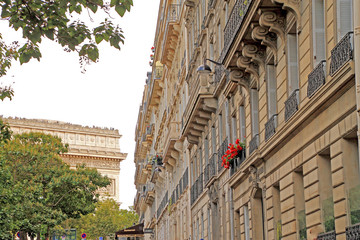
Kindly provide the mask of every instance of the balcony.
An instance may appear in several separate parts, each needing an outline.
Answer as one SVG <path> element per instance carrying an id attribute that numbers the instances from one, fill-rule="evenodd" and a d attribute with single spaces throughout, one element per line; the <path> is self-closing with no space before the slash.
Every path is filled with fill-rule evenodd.
<path id="1" fill-rule="evenodd" d="M 151 142 L 153 139 L 154 124 L 149 125 L 147 126 L 145 131 L 146 139 L 147 141 L 151 143 Z"/>
<path id="2" fill-rule="evenodd" d="M 346 239 L 349 240 L 356 240 L 360 239 L 360 223 L 347 227 L 346 228 Z"/>
<path id="3" fill-rule="evenodd" d="M 175 52 L 179 35 L 180 33 L 180 17 L 181 11 L 180 13 L 181 5 L 179 4 L 167 4 L 166 9 L 167 7 L 167 15 L 165 24 L 164 29 L 162 49 L 163 49 L 161 58 L 161 62 L 168 66 L 169 68 L 171 67 Z"/>
<path id="4" fill-rule="evenodd" d="M 220 146 L 217 153 L 218 161 L 217 166 L 218 164 L 217 168 L 219 174 L 223 168 L 222 163 L 222 157 L 226 152 L 228 148 L 228 139 L 227 136 Z"/>
<path id="5" fill-rule="evenodd" d="M 214 153 L 209 160 L 209 163 L 205 166 L 204 173 L 204 184 L 207 185 L 210 180 L 215 176 L 216 176 L 216 163 L 217 155 L 218 154 Z"/>
<path id="6" fill-rule="evenodd" d="M 240 28 L 246 15 L 253 0 L 237 0 L 233 9 L 231 13 L 228 21 L 225 27 L 224 32 L 224 47 L 221 53 L 219 60 L 219 62 L 223 62 Z"/>
<path id="7" fill-rule="evenodd" d="M 251 155 L 257 148 L 258 150 L 259 144 L 259 136 L 257 133 L 251 140 L 249 144 L 249 155 Z"/>
<path id="8" fill-rule="evenodd" d="M 241 153 L 241 155 L 239 157 L 235 158 L 235 159 L 231 165 L 230 166 L 230 176 L 231 176 L 237 172 L 240 168 L 241 164 L 245 161 L 246 157 L 245 148 Z"/>
<path id="9" fill-rule="evenodd" d="M 353 57 L 353 32 L 348 32 L 340 41 L 331 51 L 330 75 L 330 76 L 334 76 L 337 71 L 349 61 L 354 58 Z"/>
<path id="10" fill-rule="evenodd" d="M 285 102 L 285 121 L 287 121 L 298 111 L 299 99 L 299 91 L 298 89 L 294 91 L 293 92 Z"/>
<path id="11" fill-rule="evenodd" d="M 145 196 L 145 200 L 146 204 L 150 205 L 150 207 L 153 203 L 155 198 L 155 188 L 153 183 L 147 183 L 146 186 Z"/>
<path id="12" fill-rule="evenodd" d="M 267 141 L 275 134 L 277 125 L 277 114 L 274 114 L 268 121 L 265 125 L 265 141 Z"/>
<path id="13" fill-rule="evenodd" d="M 336 235 L 335 231 L 333 231 L 326 233 L 322 233 L 318 235 L 317 240 L 336 240 Z"/>
<path id="14" fill-rule="evenodd" d="M 168 198 L 168 192 L 166 192 L 160 204 L 159 205 L 158 209 L 157 210 L 157 219 L 160 219 L 158 218 L 162 215 L 161 214 L 168 203 L 169 199 Z"/>
<path id="15" fill-rule="evenodd" d="M 158 61 L 153 68 L 153 72 L 151 80 L 149 83 L 148 88 L 148 95 L 147 93 L 148 99 L 147 98 L 148 107 L 146 108 L 144 107 L 146 118 L 147 116 L 148 118 L 149 114 L 148 108 L 151 106 L 158 106 L 160 102 L 160 99 L 162 95 L 162 91 L 163 87 L 161 83 L 162 78 L 163 74 L 163 67 Z"/>
<path id="16" fill-rule="evenodd" d="M 189 90 L 190 88 L 189 99 L 187 105 L 182 118 L 182 138 L 187 137 L 189 142 L 192 144 L 198 144 L 199 138 L 204 130 L 208 122 L 211 117 L 211 113 L 215 112 L 217 108 L 217 99 L 213 98 L 213 94 L 215 87 L 210 84 L 210 77 L 208 72 L 199 72 L 194 78 L 190 78 L 189 83 Z"/>
<path id="17" fill-rule="evenodd" d="M 325 73 L 326 61 L 324 60 L 320 62 L 308 76 L 308 79 L 307 96 L 310 98 L 316 93 L 321 86 L 325 84 L 325 78 L 326 74 Z"/>
<path id="18" fill-rule="evenodd" d="M 177 162 L 179 158 L 179 152 L 181 152 L 181 150 L 182 142 L 178 141 L 180 137 L 180 123 L 178 122 L 170 122 L 167 129 L 168 131 L 164 142 L 165 142 L 163 161 L 166 165 L 166 166 L 171 168 L 171 169 L 175 167 Z"/>

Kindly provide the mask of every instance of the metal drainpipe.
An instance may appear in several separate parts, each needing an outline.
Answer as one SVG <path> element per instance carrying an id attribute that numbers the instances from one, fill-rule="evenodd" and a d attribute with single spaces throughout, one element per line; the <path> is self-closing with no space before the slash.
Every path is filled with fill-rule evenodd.
<path id="1" fill-rule="evenodd" d="M 357 117 L 358 133 L 357 131 L 358 139 L 358 145 L 360 142 L 360 14 L 358 13 L 358 9 L 360 9 L 360 0 L 354 0 L 353 3 L 353 9 L 354 31 L 354 37 L 353 35 L 354 43 L 354 51 L 355 73 L 356 96 L 357 113 Z M 359 169 L 360 167 L 360 151 L 358 148 L 359 162 Z"/>
<path id="2" fill-rule="evenodd" d="M 233 195 L 233 188 L 230 187 L 229 194 L 230 210 L 230 239 L 233 240 L 234 240 L 234 212 Z"/>

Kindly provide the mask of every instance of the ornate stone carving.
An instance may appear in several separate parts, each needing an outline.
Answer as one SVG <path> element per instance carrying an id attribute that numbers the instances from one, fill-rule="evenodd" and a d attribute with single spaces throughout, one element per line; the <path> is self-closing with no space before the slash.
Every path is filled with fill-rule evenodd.
<path id="1" fill-rule="evenodd" d="M 289 11 L 293 13 L 296 19 L 297 23 L 298 33 L 301 29 L 301 25 L 300 21 L 301 17 L 300 8 L 300 4 L 301 0 L 270 0 L 274 3 L 277 3 L 282 4 L 282 8 Z"/>
<path id="2" fill-rule="evenodd" d="M 235 70 L 231 70 L 230 75 L 230 80 L 235 81 L 237 81 L 239 85 L 243 86 L 249 93 L 250 88 L 249 77 L 249 75 L 243 71 L 239 69 L 233 69 Z"/>
<path id="3" fill-rule="evenodd" d="M 241 69 L 245 69 L 245 72 L 251 74 L 252 78 L 249 85 L 250 88 L 254 88 L 258 89 L 259 87 L 259 82 L 258 65 L 255 63 L 251 61 L 251 58 L 240 55 L 237 60 L 236 62 L 237 66 Z"/>
<path id="4" fill-rule="evenodd" d="M 212 203 L 218 203 L 219 199 L 219 192 L 218 185 L 218 181 L 215 181 L 209 188 L 208 194 L 209 198 Z"/>
<path id="5" fill-rule="evenodd" d="M 325 75 L 326 77 L 325 70 L 324 66 L 325 68 L 326 61 L 324 60 L 320 62 L 308 76 L 308 79 L 307 96 L 310 98 L 321 86 L 325 84 Z"/>
<path id="6" fill-rule="evenodd" d="M 282 13 L 271 11 L 270 11 L 259 9 L 259 11 L 258 12 L 260 16 L 259 21 L 260 26 L 264 27 L 268 27 L 270 32 L 274 32 L 281 39 L 282 43 L 282 45 L 285 41 L 285 17 L 280 14 Z"/>
<path id="7" fill-rule="evenodd" d="M 242 43 L 242 55 L 251 59 L 251 62 L 253 62 L 257 65 L 263 70 L 265 69 L 265 49 L 261 48 L 261 47 L 254 44 L 245 44 L 243 41 Z M 258 72 L 260 72 L 260 69 L 258 69 Z M 259 73 L 258 74 L 259 76 Z"/>
<path id="8" fill-rule="evenodd" d="M 275 66 L 277 63 L 277 51 L 276 40 L 277 38 L 275 33 L 271 32 L 268 31 L 270 30 L 266 27 L 260 26 L 255 26 L 254 24 L 252 25 L 253 29 L 251 34 L 253 39 L 261 42 L 261 44 L 266 46 L 270 48 L 274 57 Z"/>

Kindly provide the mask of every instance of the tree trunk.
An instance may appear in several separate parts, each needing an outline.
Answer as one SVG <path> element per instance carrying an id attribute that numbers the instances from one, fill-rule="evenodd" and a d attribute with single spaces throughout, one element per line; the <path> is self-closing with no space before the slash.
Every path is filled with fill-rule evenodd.
<path id="1" fill-rule="evenodd" d="M 40 237 L 40 233 L 37 233 L 37 240 L 41 240 Z"/>

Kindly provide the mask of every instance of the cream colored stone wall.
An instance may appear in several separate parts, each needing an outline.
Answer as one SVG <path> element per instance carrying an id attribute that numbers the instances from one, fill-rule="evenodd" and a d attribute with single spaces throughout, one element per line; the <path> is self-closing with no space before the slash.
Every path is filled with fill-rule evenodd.
<path id="1" fill-rule="evenodd" d="M 163 64 L 162 77 L 155 77 L 157 68 L 153 66 L 152 75 L 147 82 L 137 125 L 135 162 L 139 167 L 145 156 L 159 154 L 163 157 L 162 166 L 151 166 L 161 172 L 148 171 L 145 175 L 137 174 L 135 182 L 139 187 L 151 180 L 162 189 L 156 190 L 153 204 L 160 210 L 170 205 L 172 210 L 157 217 L 143 219 L 145 224 L 154 223 L 155 234 L 147 239 L 190 239 L 300 239 L 306 235 L 306 239 L 322 239 L 324 233 L 336 235 L 336 239 L 345 239 L 357 221 L 355 215 L 360 208 L 354 199 L 360 186 L 359 167 L 359 147 L 356 133 L 359 125 L 356 111 L 355 66 L 359 65 L 351 59 L 342 59 L 346 54 L 345 41 L 337 38 L 337 1 L 294 0 L 244 1 L 188 0 L 184 1 L 161 1 L 155 41 L 154 62 Z M 313 26 L 315 2 L 324 4 L 324 40 L 325 54 L 324 81 L 315 89 L 313 80 L 321 80 L 321 68 L 315 65 L 315 53 L 314 44 L 316 31 Z M 245 135 L 246 159 L 236 168 L 225 170 L 219 165 L 219 158 L 226 150 L 227 144 Z M 172 182 L 178 182 L 177 171 L 188 168 L 189 183 L 182 196 L 175 203 L 163 198 L 165 191 L 173 192 Z M 276 118 L 271 118 L 269 111 L 269 76 L 264 69 L 268 64 L 275 67 Z M 291 61 L 297 66 L 298 83 L 296 96 L 289 89 L 293 75 L 289 76 L 291 72 Z M 219 62 L 228 71 L 225 75 L 219 66 L 208 61 L 212 71 L 197 72 L 198 68 L 206 58 Z M 254 88 L 258 95 L 258 110 L 254 109 L 254 101 L 249 94 Z M 209 167 L 205 163 L 215 164 L 214 175 L 204 181 Z M 179 218 L 185 205 L 189 214 L 186 220 Z M 149 211 L 151 204 L 143 208 L 136 204 L 139 213 Z M 154 131 L 147 135 L 146 127 L 154 122 Z M 178 225 L 185 226 L 186 234 L 179 234 Z M 297 58 L 291 60 L 291 53 L 297 48 Z M 290 47 L 293 36 L 297 37 L 296 46 Z M 254 124 L 258 124 L 258 138 L 255 132 Z M 151 112 L 154 117 L 141 117 Z M 240 113 L 240 106 L 244 107 L 244 113 Z M 170 127 L 176 123 L 180 128 Z M 170 225 L 165 231 L 165 222 Z M 144 141 L 143 135 L 150 136 Z M 342 48 L 337 44 L 342 40 Z M 258 122 L 254 120 L 257 112 Z"/>

